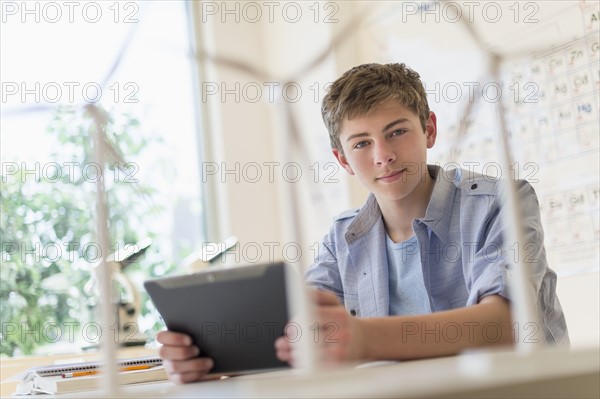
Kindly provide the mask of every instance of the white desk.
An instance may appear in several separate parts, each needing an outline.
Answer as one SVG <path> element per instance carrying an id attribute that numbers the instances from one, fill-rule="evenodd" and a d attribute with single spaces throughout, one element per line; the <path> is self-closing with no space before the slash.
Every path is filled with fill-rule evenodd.
<path id="1" fill-rule="evenodd" d="M 572 352 L 554 349 L 526 356 L 508 352 L 482 353 L 435 359 L 405 362 L 377 367 L 342 369 L 318 372 L 313 375 L 303 375 L 291 372 L 279 372 L 260 375 L 230 378 L 225 380 L 174 386 L 171 382 L 122 387 L 123 396 L 140 397 L 175 397 L 179 398 L 224 397 L 256 397 L 265 398 L 306 397 L 354 397 L 365 398 L 382 397 L 386 398 L 423 397 L 532 397 L 547 398 L 551 397 L 572 398 L 583 397 L 600 398 L 600 353 L 597 349 Z M 96 392 L 85 395 L 91 397 L 100 397 L 100 393 Z M 65 397 L 83 397 L 79 394 Z"/>

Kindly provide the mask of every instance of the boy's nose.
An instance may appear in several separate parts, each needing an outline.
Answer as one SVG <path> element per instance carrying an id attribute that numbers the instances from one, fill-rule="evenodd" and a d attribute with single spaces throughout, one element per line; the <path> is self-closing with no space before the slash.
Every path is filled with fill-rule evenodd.
<path id="1" fill-rule="evenodd" d="M 374 160 L 377 166 L 381 166 L 389 164 L 395 162 L 396 158 L 396 154 L 390 147 L 387 143 L 383 143 L 375 146 L 375 156 Z"/>

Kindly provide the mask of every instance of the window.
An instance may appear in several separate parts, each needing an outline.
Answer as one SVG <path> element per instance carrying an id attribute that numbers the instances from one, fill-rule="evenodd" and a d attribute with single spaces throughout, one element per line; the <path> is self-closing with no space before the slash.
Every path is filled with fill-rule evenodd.
<path id="1" fill-rule="evenodd" d="M 60 350 L 61 345 L 86 347 L 97 344 L 99 331 L 94 312 L 98 303 L 92 271 L 100 258 L 93 220 L 95 213 L 95 183 L 99 173 L 104 173 L 110 216 L 111 250 L 127 249 L 144 239 L 151 238 L 152 244 L 143 256 L 122 272 L 139 289 L 143 280 L 181 269 L 183 259 L 204 241 L 203 206 L 199 174 L 200 142 L 196 122 L 198 106 L 194 99 L 194 60 L 190 55 L 187 3 L 169 1 L 133 2 L 3 2 L 1 31 L 2 129 L 1 144 L 2 174 L 2 257 L 0 293 L 1 307 L 1 354 L 11 356 Z M 107 168 L 102 169 L 91 159 L 93 119 L 85 107 L 91 104 L 106 117 L 106 135 L 123 157 L 123 161 L 112 158 Z M 159 326 L 153 313 L 145 307 L 132 328 L 141 334 Z M 131 305 L 132 295 L 122 283 L 114 301 Z"/>

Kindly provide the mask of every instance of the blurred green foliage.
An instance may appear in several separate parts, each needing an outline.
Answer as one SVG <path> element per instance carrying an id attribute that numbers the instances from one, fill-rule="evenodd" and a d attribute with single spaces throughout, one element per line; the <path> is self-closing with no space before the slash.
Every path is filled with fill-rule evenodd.
<path id="1" fill-rule="evenodd" d="M 2 324 L 0 354 L 9 356 L 34 354 L 40 346 L 68 338 L 56 336 L 70 323 L 80 329 L 84 321 L 92 319 L 91 310 L 98 300 L 83 288 L 89 282 L 95 263 L 99 258 L 94 219 L 97 168 L 93 162 L 93 121 L 90 115 L 77 109 L 64 107 L 57 110 L 47 131 L 52 137 L 56 148 L 48 149 L 52 161 L 39 166 L 39 175 L 24 172 L 25 167 L 31 171 L 35 166 L 17 163 L 17 173 L 2 176 L 0 232 L 1 236 L 2 262 L 0 269 L 0 320 Z M 111 249 L 123 248 L 124 244 L 135 243 L 144 238 L 155 238 L 158 232 L 148 230 L 149 221 L 164 210 L 152 200 L 157 190 L 139 179 L 137 163 L 150 144 L 155 144 L 161 140 L 142 133 L 139 121 L 130 114 L 111 115 L 107 113 L 106 138 L 117 148 L 127 162 L 121 171 L 113 164 L 104 171 L 108 205 Z M 140 272 L 148 278 L 169 272 L 175 267 L 162 262 L 160 256 L 144 256 L 126 269 L 128 273 Z M 149 309 L 146 305 L 142 313 L 149 313 Z"/>

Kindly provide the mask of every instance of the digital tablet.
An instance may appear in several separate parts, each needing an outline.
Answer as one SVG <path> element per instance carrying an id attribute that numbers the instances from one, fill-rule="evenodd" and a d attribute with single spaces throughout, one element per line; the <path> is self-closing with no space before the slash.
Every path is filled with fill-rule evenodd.
<path id="1" fill-rule="evenodd" d="M 223 268 L 213 267 L 195 274 L 163 278 L 146 281 L 144 286 L 169 330 L 189 334 L 202 353 L 199 355 L 213 358 L 214 364 L 211 374 L 246 373 L 290 367 L 279 360 L 275 356 L 274 341 L 283 334 L 288 319 L 288 301 L 286 297 L 286 273 L 291 273 L 285 263 L 270 263 L 266 264 Z"/>

